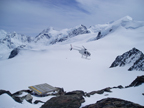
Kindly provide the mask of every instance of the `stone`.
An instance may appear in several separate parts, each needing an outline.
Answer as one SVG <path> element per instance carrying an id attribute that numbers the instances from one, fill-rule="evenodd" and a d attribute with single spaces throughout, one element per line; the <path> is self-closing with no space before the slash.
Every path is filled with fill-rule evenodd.
<path id="1" fill-rule="evenodd" d="M 25 97 L 25 100 L 30 103 L 32 103 L 33 97 L 32 98 L 31 94 L 27 94 Z"/>
<path id="2" fill-rule="evenodd" d="M 112 92 L 111 89 L 113 88 L 109 87 L 106 87 L 108 88 L 100 89 L 102 90 L 93 91 L 89 93 L 86 93 L 90 95 L 99 94 L 103 94 L 105 92 Z"/>
<path id="3" fill-rule="evenodd" d="M 42 103 L 46 103 L 40 100 L 36 100 L 35 99 L 34 104 Z"/>
<path id="4" fill-rule="evenodd" d="M 125 88 L 121 85 L 120 85 L 116 87 L 112 87 L 114 88 L 119 88 L 120 89 Z"/>
<path id="5" fill-rule="evenodd" d="M 0 95 L 1 95 L 5 93 L 9 95 L 9 96 L 13 96 L 12 95 L 9 91 L 4 90 L 0 90 Z"/>
<path id="6" fill-rule="evenodd" d="M 48 100 L 45 104 L 40 107 L 42 108 L 79 108 L 81 105 L 81 103 L 85 102 L 84 98 L 82 96 L 76 95 L 61 95 L 61 96 L 50 98 L 52 99 Z"/>
<path id="7" fill-rule="evenodd" d="M 98 101 L 94 104 L 88 105 L 84 107 L 81 108 L 144 108 L 144 106 L 139 105 L 132 102 L 121 99 L 113 98 L 104 98 L 106 99 L 101 99 L 103 100 Z"/>
<path id="8" fill-rule="evenodd" d="M 76 90 L 74 91 L 73 91 L 65 93 L 65 95 L 74 95 L 85 96 L 85 95 L 84 91 L 80 90 Z"/>

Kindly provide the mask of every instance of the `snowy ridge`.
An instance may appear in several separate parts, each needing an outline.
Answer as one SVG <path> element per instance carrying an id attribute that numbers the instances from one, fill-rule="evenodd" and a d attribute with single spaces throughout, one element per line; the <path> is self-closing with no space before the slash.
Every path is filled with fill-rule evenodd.
<path id="1" fill-rule="evenodd" d="M 125 16 L 127 17 L 124 17 L 116 21 L 111 22 L 103 25 L 104 24 L 92 26 L 88 29 L 91 31 L 95 33 L 99 32 L 98 33 L 98 34 L 96 38 L 90 40 L 97 40 L 101 38 L 102 38 L 110 33 L 111 33 L 118 29 L 120 26 L 125 28 L 126 29 L 134 29 L 144 26 L 144 22 L 142 21 L 135 21 L 129 16 Z"/>
<path id="2" fill-rule="evenodd" d="M 50 28 L 44 30 L 37 36 L 36 37 L 34 41 L 37 43 L 44 43 L 48 45 L 49 44 L 54 44 L 58 42 L 62 42 L 68 39 L 68 38 L 72 38 L 73 37 L 81 34 L 85 34 L 89 33 L 89 32 L 85 26 L 81 25 L 79 26 L 75 26 L 77 27 L 69 29 L 65 29 L 58 31 L 54 30 L 51 26 Z"/>
<path id="3" fill-rule="evenodd" d="M 21 34 L 15 32 L 11 33 L 7 33 L 6 31 L 2 30 L 0 30 L 0 51 L 1 49 L 0 55 L 0 59 L 4 59 L 8 58 L 8 55 L 6 54 L 9 54 L 11 50 L 19 46 L 23 45 L 27 45 L 27 46 L 32 42 L 33 38 L 32 37 Z"/>
<path id="4" fill-rule="evenodd" d="M 135 48 L 134 48 L 129 51 L 119 56 L 117 56 L 115 60 L 110 67 L 110 68 L 120 66 L 121 67 L 129 64 L 131 66 L 128 70 L 130 71 L 135 70 L 144 71 L 144 54 L 142 52 Z"/>

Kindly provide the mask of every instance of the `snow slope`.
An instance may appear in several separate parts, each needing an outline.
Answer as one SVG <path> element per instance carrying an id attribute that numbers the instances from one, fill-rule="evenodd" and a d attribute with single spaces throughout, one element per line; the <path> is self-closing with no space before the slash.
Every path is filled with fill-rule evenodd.
<path id="1" fill-rule="evenodd" d="M 126 66 L 124 67 L 109 68 L 111 64 L 114 60 L 116 56 L 120 55 L 134 47 L 138 49 L 144 53 L 144 26 L 134 29 L 127 29 L 121 26 L 114 32 L 108 35 L 101 39 L 95 41 L 87 42 L 88 40 L 95 37 L 97 33 L 85 34 L 74 37 L 67 40 L 61 43 L 58 43 L 54 45 L 34 47 L 33 49 L 29 50 L 21 50 L 18 56 L 12 59 L 0 60 L 0 89 L 8 90 L 13 93 L 19 90 L 28 89 L 28 86 L 44 83 L 47 83 L 56 87 L 62 87 L 66 91 L 78 90 L 82 90 L 86 92 L 90 92 L 94 90 L 99 90 L 107 87 L 111 87 L 120 85 L 125 86 L 129 85 L 136 77 L 144 74 L 142 71 L 127 71 L 129 67 Z M 81 105 L 83 106 L 94 103 L 102 98 L 111 97 L 119 98 L 127 100 L 143 105 L 144 96 L 142 94 L 144 90 L 144 84 L 140 85 L 141 86 L 122 89 L 112 89 L 112 93 L 105 93 L 101 95 L 95 94 L 89 98 L 85 98 L 86 102 Z M 21 104 L 14 102 L 9 96 L 4 94 L 0 96 L 0 108 L 39 108 L 42 104 L 35 105 L 27 103 L 26 101 Z M 89 59 L 81 58 L 80 52 L 74 51 L 69 51 L 70 45 L 82 47 L 82 45 L 86 47 L 91 54 L 91 56 Z M 46 101 L 51 97 L 39 98 L 44 101 Z M 40 100 L 38 97 L 34 97 L 36 99 Z"/>

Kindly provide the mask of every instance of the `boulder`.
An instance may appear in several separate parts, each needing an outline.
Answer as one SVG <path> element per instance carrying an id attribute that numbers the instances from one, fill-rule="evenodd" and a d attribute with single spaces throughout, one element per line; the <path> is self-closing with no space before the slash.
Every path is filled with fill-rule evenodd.
<path id="1" fill-rule="evenodd" d="M 79 108 L 81 105 L 81 103 L 85 102 L 84 98 L 82 96 L 74 94 L 75 95 L 63 95 L 56 97 L 54 97 L 49 100 L 43 105 L 42 104 L 41 108 Z"/>
<path id="2" fill-rule="evenodd" d="M 139 105 L 132 102 L 120 99 L 114 98 L 106 98 L 104 99 L 103 99 L 99 101 L 98 101 L 94 104 L 88 105 L 84 107 L 81 108 L 144 108 L 144 106 Z"/>

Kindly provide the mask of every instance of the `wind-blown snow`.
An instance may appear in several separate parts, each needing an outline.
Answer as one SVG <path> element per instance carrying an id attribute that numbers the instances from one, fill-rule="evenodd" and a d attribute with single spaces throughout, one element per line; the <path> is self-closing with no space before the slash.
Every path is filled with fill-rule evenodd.
<path id="1" fill-rule="evenodd" d="M 15 58 L 2 60 L 0 62 L 0 89 L 8 90 L 13 93 L 19 90 L 28 89 L 28 86 L 44 83 L 47 83 L 55 87 L 62 87 L 66 91 L 78 90 L 82 90 L 86 92 L 90 92 L 94 90 L 99 90 L 107 87 L 111 87 L 120 85 L 125 86 L 129 85 L 137 76 L 143 75 L 143 72 L 139 71 L 127 71 L 128 67 L 127 66 L 123 67 L 109 68 L 112 62 L 114 61 L 115 57 L 133 48 L 134 47 L 138 49 L 144 53 L 144 27 L 140 27 L 136 29 L 127 29 L 123 27 L 119 27 L 116 31 L 108 35 L 103 38 L 96 41 L 86 42 L 90 39 L 96 37 L 97 33 L 85 34 L 80 35 L 69 39 L 61 43 L 58 43 L 54 45 L 44 46 L 38 47 L 33 45 L 33 49 L 25 49 L 21 50 L 19 54 Z M 144 90 L 143 85 L 138 86 L 140 87 L 134 87 L 123 89 L 112 89 L 112 93 L 107 93 L 100 95 L 97 94 L 90 97 L 90 98 L 86 97 L 86 102 L 81 105 L 84 106 L 93 103 L 103 98 L 112 97 L 124 99 L 143 105 L 144 96 L 142 94 Z M 21 104 L 17 103 L 13 100 L 8 95 L 4 94 L 4 95 L 0 96 L 0 105 L 3 108 L 36 108 L 41 106 L 42 104 L 35 105 L 25 102 Z M 82 58 L 80 53 L 76 51 L 69 51 L 70 45 L 82 47 L 82 45 L 86 47 L 91 54 L 91 55 L 88 59 Z M 49 99 L 47 96 L 44 100 L 45 101 Z M 129 17 L 128 20 L 132 20 Z M 106 97 L 105 94 L 109 94 Z"/>

